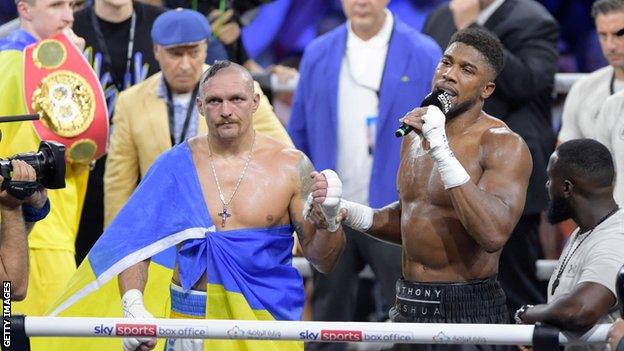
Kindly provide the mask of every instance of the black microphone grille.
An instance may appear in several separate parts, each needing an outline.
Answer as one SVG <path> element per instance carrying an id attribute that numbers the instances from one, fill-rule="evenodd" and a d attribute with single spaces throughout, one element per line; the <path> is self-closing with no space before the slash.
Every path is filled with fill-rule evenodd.
<path id="1" fill-rule="evenodd" d="M 437 98 L 440 103 L 439 107 L 444 114 L 447 114 L 450 110 L 452 106 L 452 97 L 446 92 L 442 92 L 441 94 L 437 95 Z"/>

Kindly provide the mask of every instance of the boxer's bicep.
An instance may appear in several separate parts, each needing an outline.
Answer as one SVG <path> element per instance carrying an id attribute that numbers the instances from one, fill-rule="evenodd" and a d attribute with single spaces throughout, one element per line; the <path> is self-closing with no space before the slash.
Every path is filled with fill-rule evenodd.
<path id="1" fill-rule="evenodd" d="M 313 230 L 311 224 L 307 222 L 303 216 L 303 210 L 306 200 L 310 194 L 314 182 L 310 174 L 310 173 L 314 171 L 314 166 L 306 155 L 301 152 L 301 156 L 296 166 L 296 175 L 294 176 L 295 190 L 293 193 L 289 206 L 289 210 L 290 220 L 296 232 L 301 245 L 304 245 L 309 239 L 309 235 Z"/>
<path id="2" fill-rule="evenodd" d="M 506 208 L 507 207 L 512 217 L 519 217 L 523 211 L 529 179 L 532 171 L 532 159 L 528 148 L 525 142 L 518 136 L 512 133 L 497 135 L 491 139 L 489 144 L 484 145 L 483 173 L 477 184 L 480 189 L 500 199 Z"/>

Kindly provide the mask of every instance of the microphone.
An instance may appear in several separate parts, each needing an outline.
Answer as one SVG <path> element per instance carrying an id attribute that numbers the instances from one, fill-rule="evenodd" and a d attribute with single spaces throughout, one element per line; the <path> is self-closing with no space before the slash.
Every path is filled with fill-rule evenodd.
<path id="1" fill-rule="evenodd" d="M 444 114 L 448 113 L 451 108 L 451 103 L 452 97 L 443 90 L 439 89 L 434 91 L 427 95 L 421 103 L 420 107 L 431 106 L 429 105 L 437 106 Z M 409 133 L 414 129 L 410 126 L 402 123 L 401 127 L 395 131 L 395 137 L 403 137 Z"/>

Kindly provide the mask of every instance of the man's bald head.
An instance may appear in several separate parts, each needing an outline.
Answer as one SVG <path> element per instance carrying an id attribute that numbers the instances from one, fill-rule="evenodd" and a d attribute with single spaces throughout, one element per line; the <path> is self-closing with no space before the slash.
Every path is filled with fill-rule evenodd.
<path id="1" fill-rule="evenodd" d="M 228 60 L 218 60 L 205 71 L 201 78 L 200 83 L 200 91 L 203 91 L 204 86 L 214 77 L 220 72 L 228 70 L 235 70 L 239 72 L 244 76 L 245 80 L 248 84 L 249 91 L 253 94 L 254 90 L 254 82 L 252 77 L 248 70 L 242 66 L 236 63 L 232 62 Z"/>
<path id="2" fill-rule="evenodd" d="M 200 82 L 200 95 L 197 99 L 197 107 L 205 118 L 207 123 L 209 134 L 216 139 L 233 141 L 242 138 L 252 137 L 253 131 L 253 115 L 257 110 L 260 100 L 260 95 L 254 91 L 254 82 L 248 71 L 240 65 L 227 61 L 217 61 L 202 76 Z"/>
<path id="3" fill-rule="evenodd" d="M 615 169 L 612 157 L 610 151 L 603 145 L 599 142 L 592 139 L 575 139 L 561 144 L 552 155 L 548 166 L 550 180 L 555 184 L 562 184 L 567 181 L 574 185 L 574 192 L 585 197 L 590 197 L 606 193 L 608 194 L 612 193 L 615 179 Z"/>

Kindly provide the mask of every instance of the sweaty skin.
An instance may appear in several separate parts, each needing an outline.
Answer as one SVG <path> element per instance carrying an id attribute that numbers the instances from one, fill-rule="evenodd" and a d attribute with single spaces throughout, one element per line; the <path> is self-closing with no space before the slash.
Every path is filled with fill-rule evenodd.
<path id="1" fill-rule="evenodd" d="M 201 85 L 201 94 L 198 100 L 198 108 L 205 117 L 208 128 L 208 135 L 198 136 L 188 140 L 199 181 L 212 221 L 219 231 L 223 231 L 243 228 L 254 228 L 276 226 L 290 223 L 296 232 L 304 255 L 317 270 L 326 273 L 333 269 L 344 246 L 345 238 L 341 229 L 332 233 L 321 227 L 317 227 L 303 218 L 303 208 L 314 181 L 310 174 L 314 171 L 312 163 L 304 154 L 277 141 L 253 132 L 252 115 L 257 109 L 260 97 L 254 91 L 252 78 L 243 67 L 231 66 L 222 70 Z M 137 263 L 124 271 L 119 275 L 119 286 L 122 294 L 131 289 L 143 291 L 147 280 L 149 260 Z M 228 217 L 223 228 L 220 215 L 223 207 L 211 165 L 212 161 L 225 201 L 229 202 L 245 166 L 253 144 L 253 153 L 239 187 L 228 206 Z M 206 291 L 206 274 L 193 286 L 194 290 Z M 178 267 L 176 263 L 172 279 L 175 284 L 180 284 Z"/>
<path id="2" fill-rule="evenodd" d="M 221 228 L 221 218 L 218 214 L 223 208 L 212 172 L 206 138 L 195 138 L 190 141 L 194 161 L 206 203 L 210 212 L 211 218 L 218 230 L 225 230 L 279 226 L 291 223 L 297 232 L 301 243 L 308 243 L 313 236 L 305 235 L 313 231 L 309 223 L 302 219 L 303 203 L 308 196 L 312 181 L 310 176 L 313 166 L 307 157 L 300 152 L 267 137 L 257 134 L 252 158 L 241 184 L 228 209 L 232 216 L 227 219 L 225 228 Z M 242 157 L 227 159 L 215 158 L 215 169 L 226 199 L 230 197 L 243 169 L 247 154 Z M 341 236 L 327 233 L 327 255 L 333 257 L 330 261 L 336 260 L 341 249 Z M 192 289 L 202 291 L 206 289 L 205 273 L 200 280 Z M 179 273 L 176 266 L 173 277 L 174 283 L 179 284 Z M 324 235 L 319 230 L 319 236 Z M 308 252 L 313 251 L 308 246 Z"/>
<path id="3" fill-rule="evenodd" d="M 463 197 L 475 191 L 488 198 L 482 202 L 477 198 L 471 201 L 474 205 L 486 207 L 488 202 L 498 202 L 494 207 L 507 207 L 505 203 L 515 202 L 521 213 L 526 193 L 526 181 L 519 180 L 519 184 L 509 184 L 508 191 L 495 183 L 511 183 L 527 172 L 510 164 L 517 161 L 513 158 L 505 160 L 505 155 L 522 155 L 525 147 L 523 142 L 500 121 L 482 112 L 476 122 L 458 135 L 448 135 L 450 145 L 456 157 L 470 175 L 472 182 L 449 190 L 445 190 L 433 160 L 427 155 L 421 138 L 413 134 L 402 144 L 401 161 L 397 182 L 401 204 L 401 236 L 404 250 L 403 269 L 405 279 L 419 281 L 457 281 L 489 277 L 497 273 L 499 256 L 502 248 L 501 244 L 490 247 L 485 243 L 480 244 L 469 232 L 478 228 L 471 228 L 469 222 L 479 219 L 479 212 L 469 208 Z M 498 175 L 490 174 L 486 178 L 484 172 L 488 169 L 517 169 Z M 531 169 L 530 156 L 523 155 L 518 161 L 527 169 Z M 512 229 L 519 218 L 514 216 L 506 221 Z M 467 218 L 464 224 L 455 207 L 459 207 Z M 497 191 L 507 192 L 498 197 L 492 194 Z M 509 236 L 510 230 L 500 242 L 504 243 Z M 489 187 L 492 193 L 484 192 Z"/>
<path id="4" fill-rule="evenodd" d="M 428 153 L 429 145 L 421 133 L 426 108 L 416 108 L 401 120 L 414 127 L 415 131 L 404 138 L 401 150 L 401 161 L 397 179 L 399 201 L 375 212 L 373 225 L 367 232 L 375 237 L 403 245 L 403 274 L 406 280 L 425 282 L 457 282 L 489 277 L 497 273 L 500 253 L 523 210 L 528 182 L 532 168 L 532 160 L 526 143 L 501 121 L 482 112 L 483 101 L 494 91 L 493 79 L 484 56 L 474 48 L 462 43 L 453 43 L 446 51 L 436 71 L 432 87 L 452 92 L 456 105 L 467 102 L 474 102 L 467 110 L 447 120 L 445 128 L 450 148 L 472 179 L 468 183 L 445 190 L 436 163 Z"/>

